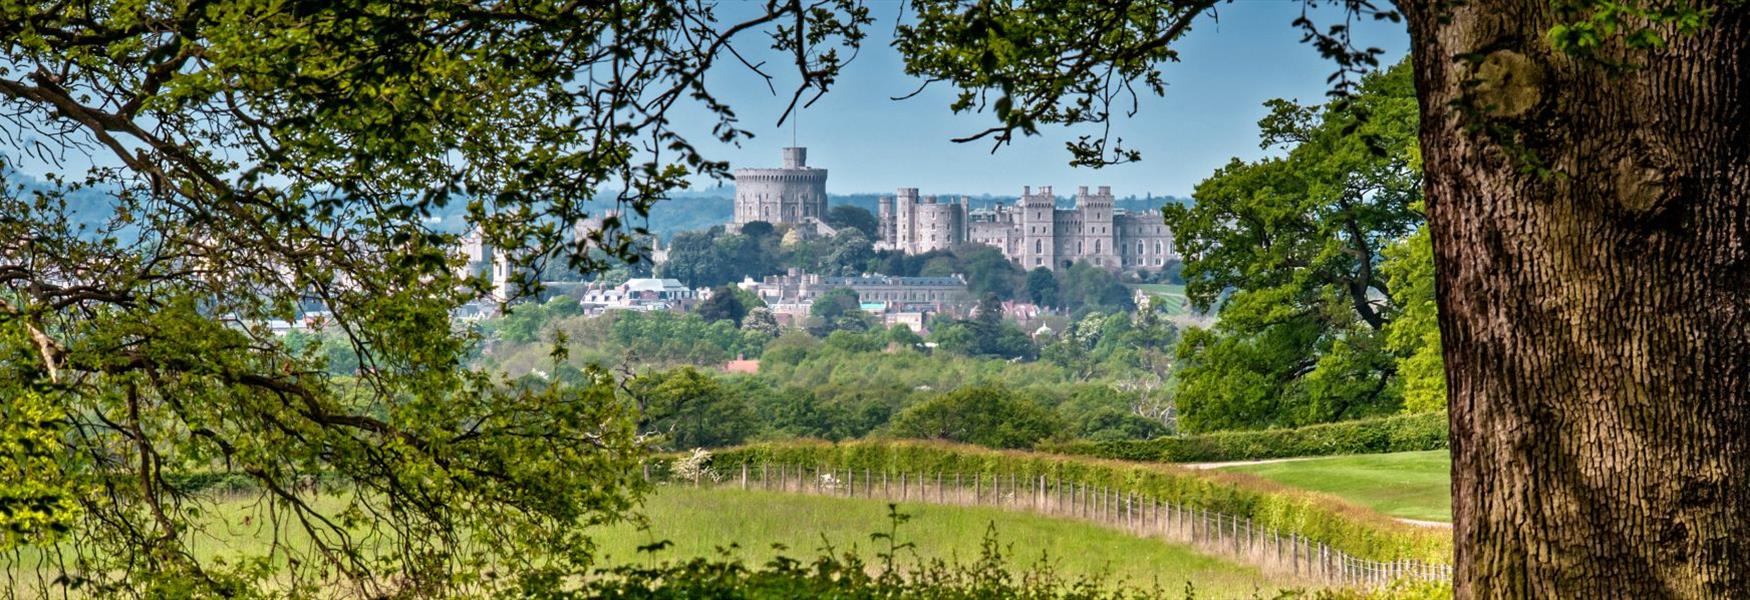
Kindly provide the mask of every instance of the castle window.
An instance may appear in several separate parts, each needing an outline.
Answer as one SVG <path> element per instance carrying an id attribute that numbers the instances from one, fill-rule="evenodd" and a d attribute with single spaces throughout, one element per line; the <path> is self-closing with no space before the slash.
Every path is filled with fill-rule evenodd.
<path id="1" fill-rule="evenodd" d="M 1155 244 L 1155 254 L 1162 254 L 1162 243 L 1158 241 Z"/>
<path id="2" fill-rule="evenodd" d="M 1101 240 L 1095 240 L 1094 247 L 1094 253 L 1097 254 L 1101 253 L 1101 246 L 1102 248 Z"/>
<path id="3" fill-rule="evenodd" d="M 1035 253 L 1043 253 L 1042 240 L 1036 239 L 1035 244 Z"/>

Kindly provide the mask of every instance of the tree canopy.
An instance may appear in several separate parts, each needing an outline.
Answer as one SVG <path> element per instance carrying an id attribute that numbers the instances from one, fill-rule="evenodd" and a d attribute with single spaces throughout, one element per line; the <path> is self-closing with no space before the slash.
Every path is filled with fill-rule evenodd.
<path id="1" fill-rule="evenodd" d="M 633 466 L 642 453 L 630 407 L 607 372 L 590 372 L 570 386 L 508 381 L 458 367 L 478 342 L 471 330 L 451 327 L 451 310 L 489 296 L 487 280 L 461 272 L 460 237 L 472 233 L 505 256 L 515 279 L 510 295 L 528 295 L 545 262 L 559 260 L 578 273 L 643 259 L 632 219 L 695 175 L 724 176 L 728 166 L 703 156 L 666 124 L 668 111 L 685 102 L 701 107 L 724 142 L 747 136 L 728 106 L 715 100 L 703 74 L 753 38 L 794 57 L 798 103 L 824 90 L 859 40 L 868 11 L 848 0 L 814 7 L 776 2 L 734 22 L 696 3 L 401 2 L 358 1 L 324 3 L 172 2 L 0 3 L 0 112 L 9 153 L 58 164 L 70 153 L 87 157 L 40 187 L 0 189 L 0 353 L 7 404 L 0 431 L 9 441 L 57 440 L 51 469 L 40 454 L 17 455 L 35 482 L 19 487 L 8 470 L 0 484 L 42 512 L 17 526 L 68 576 L 42 585 L 149 597 L 234 596 L 267 586 L 281 590 L 348 589 L 361 596 L 475 593 L 554 580 L 543 573 L 582 573 L 592 557 L 585 526 L 623 518 L 643 486 Z M 308 540 L 223 562 L 194 551 L 209 499 L 184 492 L 178 478 L 202 474 L 233 477 L 268 501 L 275 540 Z M 329 373 L 315 349 L 292 351 L 266 325 L 307 318 L 317 304 L 328 331 L 354 348 L 360 367 L 345 377 Z M 470 232 L 436 230 L 425 217 L 452 203 L 465 205 Z M 317 480 L 349 490 L 339 515 L 316 509 Z M 98 214 L 69 215 L 68 194 L 99 194 Z M 572 224 L 589 217 L 600 225 L 579 231 Z M 35 536 L 76 530 L 55 541 Z"/>
<path id="2" fill-rule="evenodd" d="M 1398 376 L 1398 361 L 1418 352 L 1424 340 L 1410 334 L 1395 348 L 1387 343 L 1388 329 L 1403 309 L 1395 300 L 1385 266 L 1387 249 L 1402 243 L 1420 224 L 1421 175 L 1417 132 L 1417 108 L 1409 67 L 1405 64 L 1365 77 L 1352 101 L 1339 106 L 1304 106 L 1282 100 L 1269 101 L 1270 114 L 1260 122 L 1265 147 L 1282 146 L 1287 155 L 1248 163 L 1236 160 L 1199 185 L 1192 206 L 1171 205 L 1163 209 L 1185 263 L 1186 293 L 1200 310 L 1222 302 L 1221 319 L 1209 328 L 1188 330 L 1178 354 L 1185 363 L 1176 380 L 1183 424 L 1194 430 L 1299 425 L 1396 411 L 1402 407 L 1403 384 Z M 1431 287 L 1432 271 L 1399 272 L 1403 285 Z"/>

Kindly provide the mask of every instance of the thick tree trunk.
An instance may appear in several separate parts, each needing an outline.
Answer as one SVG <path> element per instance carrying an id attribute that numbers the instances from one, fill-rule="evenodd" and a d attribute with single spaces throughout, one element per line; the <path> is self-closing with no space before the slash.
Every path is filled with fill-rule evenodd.
<path id="1" fill-rule="evenodd" d="M 1641 64 L 1619 75 L 1550 49 L 1547 33 L 1556 22 L 1548 0 L 1474 0 L 1443 15 L 1423 6 L 1407 6 L 1422 113 L 1422 133 L 1452 420 L 1458 597 L 1652 598 L 1657 597 L 1750 597 L 1750 105 L 1750 22 L 1745 5 L 1720 9 L 1705 33 L 1672 37 L 1669 49 L 1619 55 Z M 1556 174 L 1538 174 L 1529 165 L 1541 163 Z"/>

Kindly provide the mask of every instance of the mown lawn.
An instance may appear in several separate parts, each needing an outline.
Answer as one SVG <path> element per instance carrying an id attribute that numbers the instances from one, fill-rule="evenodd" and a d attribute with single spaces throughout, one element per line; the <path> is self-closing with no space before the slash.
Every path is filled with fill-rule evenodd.
<path id="1" fill-rule="evenodd" d="M 1447 522 L 1451 521 L 1450 478 L 1451 460 L 1448 450 L 1344 456 L 1227 467 L 1223 470 L 1252 474 L 1290 486 L 1331 494 L 1393 516 L 1412 519 Z"/>
<path id="2" fill-rule="evenodd" d="M 1185 286 L 1166 283 L 1138 283 L 1131 286 L 1151 296 L 1160 303 L 1161 309 L 1169 316 L 1182 316 L 1191 314 L 1191 299 L 1185 295 Z"/>
<path id="3" fill-rule="evenodd" d="M 899 528 L 898 541 L 915 544 L 916 557 L 952 559 L 967 563 L 978 558 L 982 539 L 992 526 L 1011 566 L 1028 567 L 1046 558 L 1058 574 L 1067 578 L 1086 576 L 1121 579 L 1142 587 L 1158 586 L 1177 597 L 1191 581 L 1202 598 L 1250 597 L 1255 590 L 1271 591 L 1284 586 L 1265 579 L 1256 569 L 1214 558 L 1157 540 L 1141 539 L 1089 524 L 980 507 L 953 507 L 901 503 L 899 511 L 912 517 Z M 641 545 L 664 539 L 674 544 L 655 556 L 673 559 L 717 555 L 718 549 L 737 543 L 729 552 L 753 565 L 780 555 L 807 561 L 829 543 L 839 553 L 855 548 L 863 558 L 874 562 L 877 549 L 886 545 L 872 541 L 870 534 L 888 529 L 887 504 L 880 500 L 832 498 L 727 489 L 705 490 L 669 486 L 653 494 L 645 504 L 651 527 L 647 532 L 624 526 L 603 530 L 597 536 L 609 563 L 646 562 L 650 559 L 635 550 Z M 787 550 L 777 551 L 771 545 L 782 544 Z"/>

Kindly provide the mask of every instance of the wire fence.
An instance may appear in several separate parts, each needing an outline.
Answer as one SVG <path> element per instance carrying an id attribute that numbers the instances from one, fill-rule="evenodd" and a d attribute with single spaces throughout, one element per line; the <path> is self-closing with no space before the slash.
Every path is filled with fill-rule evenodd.
<path id="1" fill-rule="evenodd" d="M 1143 537 L 1157 538 L 1258 567 L 1269 574 L 1329 585 L 1382 588 L 1399 581 L 1451 582 L 1451 565 L 1410 560 L 1378 561 L 1362 559 L 1300 535 L 1257 526 L 1249 519 L 1163 501 L 1120 490 L 1046 478 L 1029 479 L 989 474 L 879 472 L 780 465 L 741 466 L 729 473 L 700 470 L 676 477 L 678 484 L 720 487 L 958 506 L 986 506 L 1091 522 Z"/>

